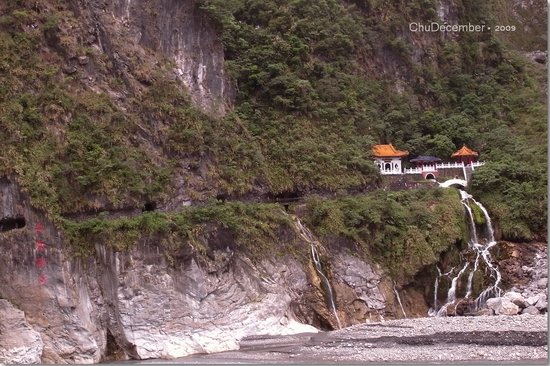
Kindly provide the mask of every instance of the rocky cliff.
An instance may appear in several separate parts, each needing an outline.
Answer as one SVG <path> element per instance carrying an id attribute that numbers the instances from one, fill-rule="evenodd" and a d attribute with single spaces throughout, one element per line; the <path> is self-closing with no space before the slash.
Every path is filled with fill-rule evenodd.
<path id="1" fill-rule="evenodd" d="M 458 264 L 467 239 L 463 208 L 455 192 L 430 189 L 387 193 L 367 153 L 374 142 L 393 142 L 413 152 L 446 155 L 466 142 L 494 160 L 474 175 L 474 189 L 489 200 L 488 208 L 497 214 L 500 236 L 517 240 L 544 239 L 545 164 L 544 105 L 540 93 L 546 60 L 539 54 L 540 40 L 532 29 L 523 33 L 531 36 L 523 52 L 533 52 L 534 61 L 515 52 L 516 36 L 411 34 L 407 21 L 493 22 L 493 14 L 521 25 L 540 1 L 516 2 L 502 11 L 502 3 L 489 7 L 470 1 L 399 2 L 302 0 L 282 6 L 276 1 L 161 0 L 23 1 L 0 3 L 0 139 L 3 143 L 0 167 L 0 363 L 95 363 L 107 360 L 172 358 L 194 353 L 237 349 L 241 338 L 252 335 L 312 332 L 383 319 L 427 315 L 433 296 L 436 263 L 447 270 Z M 538 266 L 527 263 L 535 254 L 521 252 L 500 258 L 508 274 L 524 271 L 541 283 Z M 311 243 L 300 236 L 289 215 L 298 215 L 313 231 L 319 263 L 313 263 Z M 507 276 L 506 287 L 523 286 L 523 280 Z M 524 296 L 532 296 L 534 285 L 528 284 Z M 531 161 L 529 170 L 516 161 Z"/>
<path id="2" fill-rule="evenodd" d="M 228 249 L 232 244 L 213 237 L 204 241 L 210 254 L 206 257 L 194 253 L 191 247 L 185 246 L 177 252 L 175 259 L 168 260 L 165 250 L 154 236 L 141 238 L 138 245 L 127 251 L 116 251 L 107 244 L 96 242 L 93 256 L 88 258 L 77 257 L 58 229 L 41 214 L 32 209 L 15 183 L 4 179 L 0 191 L 4 219 L 19 217 L 25 226 L 5 228 L 1 234 L 0 283 L 3 324 L 1 333 L 0 358 L 1 362 L 89 363 L 117 359 L 173 358 L 193 353 L 216 352 L 238 348 L 238 341 L 245 336 L 264 334 L 290 334 L 298 332 L 317 332 L 319 328 L 333 328 L 335 323 L 328 311 L 320 286 L 308 261 L 302 263 L 292 256 L 265 255 L 261 261 L 252 261 L 241 251 Z M 339 253 L 331 262 L 339 309 L 346 325 L 376 319 L 393 314 L 391 292 L 385 291 L 381 270 L 349 254 Z"/>

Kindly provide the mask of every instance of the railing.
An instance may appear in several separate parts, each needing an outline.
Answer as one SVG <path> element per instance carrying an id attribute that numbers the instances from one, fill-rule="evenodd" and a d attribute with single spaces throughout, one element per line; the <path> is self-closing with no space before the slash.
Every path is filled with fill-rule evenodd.
<path id="1" fill-rule="evenodd" d="M 437 168 L 436 167 L 432 165 L 433 166 L 428 166 L 413 168 L 405 168 L 403 173 L 406 174 L 420 174 L 424 172 L 436 172 L 437 170 Z"/>
<path id="2" fill-rule="evenodd" d="M 485 162 L 474 162 L 470 165 L 473 167 L 477 167 L 485 165 Z"/>
<path id="3" fill-rule="evenodd" d="M 404 173 L 399 170 L 391 169 L 393 170 L 382 170 L 379 172 L 383 175 L 400 175 Z"/>
<path id="4" fill-rule="evenodd" d="M 457 168 L 461 169 L 463 167 L 463 163 L 451 162 L 453 163 L 444 163 L 436 164 L 436 167 L 439 169 L 446 169 Z"/>
<path id="5" fill-rule="evenodd" d="M 423 172 L 422 168 L 405 168 L 403 173 L 406 174 L 421 174 Z"/>
<path id="6" fill-rule="evenodd" d="M 481 166 L 485 164 L 485 162 L 474 162 L 470 164 L 466 165 L 462 163 L 453 162 L 451 163 L 441 163 L 433 165 L 427 165 L 423 167 L 409 168 L 404 168 L 402 172 L 398 170 L 394 169 L 388 170 L 382 170 L 379 172 L 383 175 L 390 175 L 413 174 L 421 174 L 425 172 L 435 172 L 439 169 L 463 169 L 467 166 L 469 166 L 473 168 Z"/>

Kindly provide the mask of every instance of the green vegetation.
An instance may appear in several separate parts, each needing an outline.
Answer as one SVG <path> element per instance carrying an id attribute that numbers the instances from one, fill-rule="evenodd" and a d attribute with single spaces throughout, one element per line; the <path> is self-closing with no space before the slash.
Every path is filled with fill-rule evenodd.
<path id="1" fill-rule="evenodd" d="M 505 237 L 513 239 L 529 239 L 546 234 L 540 220 L 527 219 L 532 215 L 544 218 L 547 196 L 543 191 L 547 181 L 539 175 L 546 165 L 546 109 L 544 97 L 544 70 L 516 53 L 507 43 L 508 38 L 495 33 L 461 33 L 444 39 L 438 35 L 410 33 L 406 30 L 410 21 L 438 21 L 434 1 L 390 2 L 362 1 L 352 5 L 333 0 L 300 0 L 285 2 L 273 0 L 201 0 L 202 7 L 218 25 L 223 35 L 228 70 L 237 83 L 239 93 L 235 112 L 260 144 L 267 167 L 268 182 L 271 190 L 346 189 L 374 184 L 376 175 L 368 159 L 369 146 L 374 142 L 391 142 L 414 155 L 420 154 L 435 155 L 448 160 L 452 152 L 464 144 L 480 152 L 482 159 L 502 165 L 514 160 L 527 161 L 534 174 L 515 177 L 507 183 L 510 187 L 495 190 L 476 177 L 476 194 L 487 206 L 502 227 Z M 456 2 L 460 23 L 493 24 L 511 11 L 500 2 L 486 3 L 469 0 Z"/>
<path id="2" fill-rule="evenodd" d="M 431 154 L 446 158 L 464 143 L 478 151 L 488 164 L 474 172 L 472 185 L 476 198 L 485 204 L 506 238 L 518 240 L 540 239 L 546 235 L 546 107 L 544 97 L 545 70 L 514 51 L 518 36 L 487 33 L 461 33 L 451 37 L 408 32 L 409 21 L 437 21 L 436 1 L 426 0 L 403 1 L 275 0 L 199 0 L 199 6 L 217 26 L 224 43 L 227 70 L 238 91 L 233 111 L 221 119 L 210 118 L 191 106 L 190 98 L 172 77 L 168 60 L 123 56 L 140 54 L 122 47 L 126 40 L 115 41 L 119 60 L 84 43 L 89 30 L 76 15 L 64 8 L 63 1 L 41 9 L 33 1 L 19 0 L 0 5 L 0 137 L 4 148 L 0 158 L 0 174 L 15 174 L 34 205 L 59 222 L 65 213 L 141 206 L 145 200 L 168 201 L 177 195 L 204 202 L 220 193 L 237 197 L 285 193 L 343 193 L 375 188 L 380 177 L 369 156 L 372 143 L 391 142 L 414 155 Z M 487 2 L 460 0 L 455 3 L 460 23 L 491 24 L 515 12 L 501 1 Z M 90 59 L 86 67 L 78 66 L 78 55 Z M 529 46 L 541 43 L 529 30 Z M 423 237 L 413 228 L 406 238 Z M 421 213 L 426 207 L 404 206 Z M 432 259 L 426 250 L 423 263 Z"/>
<path id="3" fill-rule="evenodd" d="M 412 277 L 423 267 L 437 262 L 441 253 L 457 242 L 464 241 L 468 234 L 464 219 L 464 209 L 455 190 L 436 189 L 436 190 L 423 189 L 388 193 L 380 191 L 370 195 L 331 200 L 310 199 L 308 203 L 308 223 L 324 240 L 331 240 L 338 236 L 346 237 L 359 244 L 358 254 L 382 264 L 389 270 L 392 277 L 401 280 Z"/>
<path id="4" fill-rule="evenodd" d="M 152 237 L 168 254 L 189 245 L 200 254 L 206 255 L 213 241 L 221 242 L 221 249 L 237 247 L 255 259 L 261 259 L 266 252 L 277 253 L 277 249 L 283 250 L 284 245 L 279 240 L 277 234 L 282 227 L 290 228 L 290 218 L 276 204 L 252 204 L 236 203 L 218 204 L 214 203 L 201 207 L 190 207 L 174 213 L 146 212 L 138 216 L 114 219 L 101 215 L 92 219 L 80 222 L 63 219 L 65 235 L 75 250 L 75 255 L 89 255 L 95 252 L 95 243 L 102 243 L 110 246 L 118 252 L 135 246 L 141 240 Z M 216 239 L 217 230 L 227 230 L 229 235 Z"/>
<path id="5" fill-rule="evenodd" d="M 307 202 L 304 220 L 325 246 L 329 246 L 343 238 L 357 242 L 356 254 L 369 260 L 374 259 L 388 269 L 392 277 L 401 280 L 412 277 L 424 266 L 435 263 L 441 253 L 468 235 L 464 219 L 464 209 L 455 190 L 424 189 L 388 193 L 380 192 L 370 195 L 349 197 L 333 200 L 311 197 Z M 277 204 L 248 204 L 234 203 L 211 203 L 201 207 L 189 207 L 173 213 L 148 212 L 133 217 L 110 219 L 103 215 L 81 222 L 63 220 L 64 231 L 76 255 L 86 256 L 94 253 L 96 243 L 102 243 L 110 246 L 117 251 L 125 250 L 149 239 L 162 248 L 168 257 L 173 257 L 190 247 L 200 255 L 206 256 L 214 249 L 237 248 L 255 260 L 261 260 L 267 252 L 276 255 L 294 255 L 300 260 L 309 261 L 309 251 L 307 246 L 301 245 L 290 216 Z"/>
<path id="6" fill-rule="evenodd" d="M 486 222 L 485 216 L 482 211 L 480 207 L 476 204 L 470 201 L 469 205 L 472 211 L 473 219 L 475 224 L 478 225 L 484 225 Z"/>

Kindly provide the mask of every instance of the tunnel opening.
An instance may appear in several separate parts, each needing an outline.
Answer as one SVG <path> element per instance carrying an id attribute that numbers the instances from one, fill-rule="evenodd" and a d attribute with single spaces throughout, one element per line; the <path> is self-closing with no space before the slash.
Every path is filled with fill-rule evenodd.
<path id="1" fill-rule="evenodd" d="M 156 203 L 151 201 L 147 201 L 144 205 L 142 209 L 142 212 L 149 212 L 154 211 L 158 208 L 157 207 Z"/>
<path id="2" fill-rule="evenodd" d="M 20 216 L 16 217 L 6 217 L 2 219 L 0 219 L 0 232 L 4 232 L 16 229 L 20 229 L 25 227 L 26 225 L 26 221 L 24 217 Z"/>
<path id="3" fill-rule="evenodd" d="M 273 202 L 284 203 L 289 203 L 298 201 L 303 198 L 304 193 L 298 190 L 294 190 L 296 191 L 285 191 L 278 193 L 270 193 L 267 195 L 267 199 Z"/>

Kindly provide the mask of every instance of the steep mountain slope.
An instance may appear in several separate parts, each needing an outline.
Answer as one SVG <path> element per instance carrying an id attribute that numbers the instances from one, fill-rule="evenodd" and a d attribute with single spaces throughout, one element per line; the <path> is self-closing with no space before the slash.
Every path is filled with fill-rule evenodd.
<path id="1" fill-rule="evenodd" d="M 378 189 L 382 180 L 369 155 L 372 144 L 386 141 L 414 154 L 433 154 L 446 158 L 463 143 L 480 152 L 487 164 L 473 173 L 472 190 L 492 214 L 499 237 L 514 241 L 546 239 L 546 169 L 545 40 L 546 4 L 541 1 L 319 0 L 90 0 L 17 0 L 0 3 L 0 122 L 0 251 L 0 297 L 9 301 L 0 309 L 12 319 L 23 319 L 17 308 L 26 312 L 20 330 L 41 338 L 28 346 L 42 362 L 96 362 L 109 359 L 163 357 L 236 348 L 240 337 L 259 333 L 258 323 L 276 333 L 302 331 L 295 319 L 322 329 L 336 329 L 340 315 L 344 325 L 385 318 L 426 315 L 432 296 L 436 263 L 457 261 L 468 240 L 464 209 L 455 190 L 429 189 L 390 192 Z M 411 32 L 410 22 L 459 24 L 514 25 L 516 32 L 445 33 Z M 313 248 L 335 295 L 335 309 L 330 309 L 320 270 L 312 262 Z M 302 220 L 317 238 L 314 246 L 297 231 L 296 220 Z"/>
<path id="2" fill-rule="evenodd" d="M 139 207 L 147 201 L 158 201 L 159 206 L 175 207 L 187 201 L 201 201 L 218 196 L 246 197 L 374 188 L 379 177 L 368 156 L 374 142 L 391 142 L 416 154 L 435 154 L 446 157 L 463 142 L 480 151 L 489 164 L 473 178 L 476 192 L 487 197 L 489 207 L 496 215 L 505 237 L 530 239 L 544 232 L 545 201 L 528 197 L 545 197 L 545 142 L 544 67 L 514 51 L 519 32 L 530 40 L 520 44 L 529 51 L 541 46 L 541 17 L 528 24 L 522 23 L 528 14 L 542 14 L 546 4 L 535 2 L 514 6 L 501 3 L 415 1 L 411 2 L 267 1 L 201 1 L 162 2 L 48 2 L 16 1 L 2 5 L 1 40 L 4 51 L 2 55 L 1 134 L 5 143 L 1 161 L 3 174 L 16 173 L 35 205 L 55 216 L 83 211 Z M 518 29 L 513 33 L 422 33 L 409 31 L 409 23 L 447 20 L 452 23 L 494 24 L 511 18 Z M 509 176 L 507 184 L 493 183 L 488 176 Z"/>

